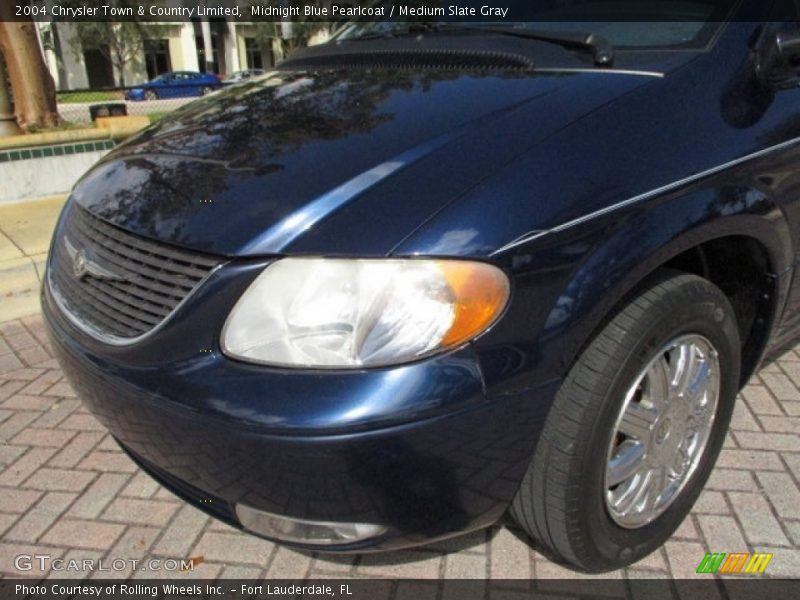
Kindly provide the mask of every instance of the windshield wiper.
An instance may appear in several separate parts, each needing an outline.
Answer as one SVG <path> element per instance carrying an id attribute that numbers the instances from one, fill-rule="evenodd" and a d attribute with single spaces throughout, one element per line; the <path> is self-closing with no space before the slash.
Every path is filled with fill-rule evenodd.
<path id="1" fill-rule="evenodd" d="M 605 38 L 598 34 L 589 32 L 576 32 L 537 30 L 512 26 L 508 27 L 443 23 L 416 23 L 412 26 L 388 33 L 389 37 L 443 30 L 456 31 L 471 31 L 486 32 L 509 36 L 542 41 L 557 44 L 563 47 L 576 49 L 590 52 L 596 66 L 611 66 L 614 58 L 614 52 L 612 44 Z"/>
<path id="2" fill-rule="evenodd" d="M 473 26 L 461 24 L 439 24 L 443 28 L 453 30 L 473 30 L 542 41 L 557 44 L 567 48 L 573 48 L 590 52 L 596 66 L 611 66 L 614 58 L 613 46 L 608 40 L 596 33 L 586 32 L 550 31 L 515 27 L 482 26 L 478 25 Z"/>
<path id="3" fill-rule="evenodd" d="M 602 66 L 611 66 L 614 58 L 614 53 L 612 44 L 599 34 L 588 32 L 573 32 L 538 30 L 516 27 L 487 26 L 445 23 L 412 23 L 405 27 L 382 32 L 367 32 L 345 40 L 350 41 L 383 39 L 442 31 L 471 31 L 482 32 L 542 41 L 559 45 L 563 47 L 586 51 L 591 53 L 595 65 Z"/>

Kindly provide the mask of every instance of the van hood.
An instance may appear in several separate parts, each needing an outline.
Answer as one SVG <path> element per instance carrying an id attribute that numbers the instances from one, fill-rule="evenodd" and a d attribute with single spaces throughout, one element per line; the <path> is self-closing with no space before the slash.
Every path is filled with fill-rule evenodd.
<path id="1" fill-rule="evenodd" d="M 583 117 L 653 79 L 648 77 L 597 72 L 544 73 L 528 72 L 397 71 L 361 70 L 278 72 L 204 98 L 177 111 L 114 150 L 83 177 L 73 190 L 72 200 L 110 223 L 142 236 L 204 252 L 230 256 L 253 256 L 289 253 L 384 255 L 430 217 L 519 156 Z"/>

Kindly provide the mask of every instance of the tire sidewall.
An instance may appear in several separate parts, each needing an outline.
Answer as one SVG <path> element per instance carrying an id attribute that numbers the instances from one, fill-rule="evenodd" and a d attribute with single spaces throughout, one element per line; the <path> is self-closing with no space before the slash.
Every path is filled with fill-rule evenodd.
<path id="1" fill-rule="evenodd" d="M 738 330 L 732 308 L 726 298 L 714 288 L 705 290 L 703 301 L 687 304 L 684 298 L 665 296 L 658 304 L 661 314 L 647 323 L 638 322 L 629 333 L 633 343 L 630 353 L 618 364 L 618 374 L 605 396 L 590 434 L 584 464 L 587 468 L 583 475 L 584 486 L 581 492 L 586 501 L 581 503 L 583 511 L 581 522 L 585 524 L 598 554 L 608 561 L 608 567 L 614 568 L 647 555 L 665 542 L 679 525 L 694 503 L 709 475 L 725 438 L 739 385 L 740 356 Z M 627 390 L 660 349 L 673 340 L 686 334 L 700 334 L 709 340 L 718 353 L 720 368 L 720 390 L 713 427 L 701 460 L 678 496 L 665 512 L 650 524 L 636 529 L 625 529 L 612 520 L 605 505 L 605 471 L 611 438 Z"/>

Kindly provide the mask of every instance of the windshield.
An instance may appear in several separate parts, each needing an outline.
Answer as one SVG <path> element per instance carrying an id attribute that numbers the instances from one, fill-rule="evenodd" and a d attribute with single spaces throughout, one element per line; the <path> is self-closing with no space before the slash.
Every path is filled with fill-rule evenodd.
<path id="1" fill-rule="evenodd" d="M 510 8 L 509 14 L 524 15 L 528 20 L 516 22 L 511 20 L 497 20 L 490 22 L 469 21 L 469 26 L 514 27 L 535 30 L 592 32 L 605 38 L 616 48 L 652 48 L 665 49 L 704 48 L 709 42 L 729 11 L 720 9 L 721 3 L 714 0 L 681 1 L 623 2 L 615 0 L 511 0 L 502 4 Z M 351 23 L 342 28 L 334 37 L 340 40 L 352 39 L 365 35 L 396 34 L 422 24 L 449 23 L 457 26 L 456 18 L 448 15 L 448 2 L 425 2 L 426 7 L 443 9 L 444 15 L 429 15 L 420 17 L 396 16 L 390 21 Z M 486 1 L 465 0 L 458 5 L 475 8 L 478 16 Z M 376 5 L 386 3 L 380 0 Z"/>

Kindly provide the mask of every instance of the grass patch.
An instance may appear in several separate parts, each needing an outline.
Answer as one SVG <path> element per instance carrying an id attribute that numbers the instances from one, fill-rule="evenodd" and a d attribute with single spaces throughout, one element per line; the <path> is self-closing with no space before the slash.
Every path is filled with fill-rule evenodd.
<path id="1" fill-rule="evenodd" d="M 28 129 L 27 133 L 33 134 L 36 133 L 42 133 L 63 131 L 77 129 L 84 129 L 93 127 L 93 125 L 84 123 L 79 123 L 68 121 L 63 121 L 58 126 L 52 127 L 39 127 L 35 125 L 31 125 Z"/>
<path id="2" fill-rule="evenodd" d="M 119 91 L 76 91 L 74 92 L 59 92 L 56 94 L 57 102 L 62 103 L 79 103 L 124 101 L 123 92 Z"/>
<path id="3" fill-rule="evenodd" d="M 153 112 L 146 115 L 150 120 L 151 124 L 161 120 L 170 113 L 166 111 L 161 111 L 159 112 Z"/>

